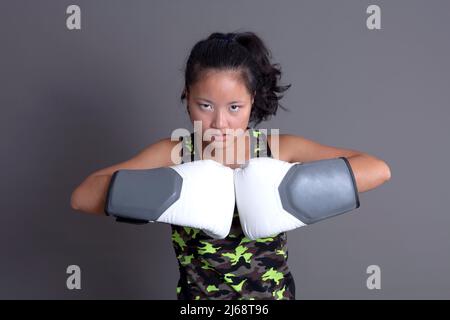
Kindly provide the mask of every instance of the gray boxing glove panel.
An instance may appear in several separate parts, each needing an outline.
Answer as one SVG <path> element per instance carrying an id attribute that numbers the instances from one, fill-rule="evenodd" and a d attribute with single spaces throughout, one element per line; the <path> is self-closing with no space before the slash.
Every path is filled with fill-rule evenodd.
<path id="1" fill-rule="evenodd" d="M 298 163 L 290 168 L 283 179 L 278 188 L 283 208 L 305 224 L 310 224 L 359 208 L 360 205 L 356 182 L 354 175 L 348 160 L 344 157 L 328 159 L 304 163 Z"/>
<path id="2" fill-rule="evenodd" d="M 166 167 L 144 170 L 120 170 L 115 172 L 112 176 L 108 190 L 105 206 L 105 214 L 117 217 L 119 222 L 144 223 L 151 221 L 156 221 L 180 196 L 182 184 L 182 178 L 176 171 L 171 168 Z"/>

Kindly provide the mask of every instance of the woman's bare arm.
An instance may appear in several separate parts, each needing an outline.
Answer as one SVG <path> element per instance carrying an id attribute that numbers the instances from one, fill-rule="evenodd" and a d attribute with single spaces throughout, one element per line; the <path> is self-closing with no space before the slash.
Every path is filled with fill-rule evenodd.
<path id="1" fill-rule="evenodd" d="M 87 213 L 100 214 L 104 214 L 104 209 L 107 191 L 112 174 L 116 171 L 122 169 L 148 169 L 173 165 L 174 163 L 171 158 L 171 152 L 176 143 L 167 138 L 159 141 L 151 145 L 139 153 L 134 157 L 126 161 L 97 171 L 91 174 L 72 192 L 71 199 L 71 207 L 76 210 L 82 211 Z"/>
<path id="2" fill-rule="evenodd" d="M 309 162 L 324 159 L 328 159 L 340 157 L 346 157 L 350 164 L 356 180 L 358 190 L 360 193 L 368 191 L 377 187 L 390 180 L 391 176 L 390 168 L 385 161 L 363 152 L 355 150 L 349 149 L 338 148 L 321 144 L 316 142 L 299 136 L 289 135 L 279 135 L 280 154 L 280 158 L 283 157 L 283 160 L 290 162 Z"/>

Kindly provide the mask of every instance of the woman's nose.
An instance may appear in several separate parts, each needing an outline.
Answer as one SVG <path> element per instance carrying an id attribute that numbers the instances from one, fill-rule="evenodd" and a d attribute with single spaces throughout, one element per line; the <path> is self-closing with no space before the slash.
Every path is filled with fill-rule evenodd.
<path id="1" fill-rule="evenodd" d="M 226 116 L 223 111 L 220 111 L 220 110 L 216 112 L 215 115 L 213 122 L 213 126 L 218 129 L 227 128 L 227 121 Z"/>

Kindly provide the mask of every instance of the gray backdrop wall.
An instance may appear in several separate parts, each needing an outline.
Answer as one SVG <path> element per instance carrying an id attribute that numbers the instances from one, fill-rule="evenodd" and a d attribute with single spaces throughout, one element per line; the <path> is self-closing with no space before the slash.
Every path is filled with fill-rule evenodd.
<path id="1" fill-rule="evenodd" d="M 392 179 L 377 189 L 361 194 L 361 207 L 355 212 L 289 232 L 289 264 L 296 281 L 297 299 L 450 299 L 450 246 L 449 183 L 450 57 L 449 31 L 450 1 L 244 1 L 240 2 L 198 1 L 8 1 L 0 2 L 0 104 L 1 108 L 0 251 L 0 299 L 175 299 L 178 269 L 170 238 L 170 226 L 163 224 L 140 226 L 115 223 L 112 219 L 76 212 L 70 208 L 70 193 L 89 173 L 130 158 L 151 143 L 168 136 L 174 128 L 191 126 L 179 98 L 182 88 L 184 63 L 193 44 L 213 32 L 254 31 L 264 39 L 283 71 L 282 82 L 293 84 L 281 102 L 290 112 L 279 111 L 276 117 L 260 126 L 306 137 L 324 144 L 363 151 L 385 160 L 392 169 Z M 72 3 L 81 7 L 81 30 L 68 30 L 66 9 Z M 381 7 L 381 31 L 366 28 L 367 7 L 372 4 Z M 66 267 L 77 264 L 81 269 L 81 290 L 68 290 Z M 366 284 L 370 264 L 381 268 L 381 289 L 368 290 Z"/>

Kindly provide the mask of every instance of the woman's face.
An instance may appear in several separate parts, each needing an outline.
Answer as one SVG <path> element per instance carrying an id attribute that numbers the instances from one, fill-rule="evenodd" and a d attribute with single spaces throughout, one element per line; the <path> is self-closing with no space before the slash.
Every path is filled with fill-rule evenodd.
<path id="1" fill-rule="evenodd" d="M 229 128 L 234 130 L 241 129 L 244 133 L 248 125 L 253 101 L 253 96 L 249 93 L 242 80 L 238 71 L 228 71 L 210 70 L 204 72 L 200 80 L 190 87 L 187 93 L 188 109 L 190 116 L 192 122 L 197 121 L 201 121 L 202 125 L 202 135 L 211 138 L 211 142 L 219 142 L 224 144 L 233 136 L 229 135 L 223 136 Z M 204 133 L 208 130 L 207 134 Z"/>

